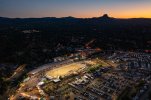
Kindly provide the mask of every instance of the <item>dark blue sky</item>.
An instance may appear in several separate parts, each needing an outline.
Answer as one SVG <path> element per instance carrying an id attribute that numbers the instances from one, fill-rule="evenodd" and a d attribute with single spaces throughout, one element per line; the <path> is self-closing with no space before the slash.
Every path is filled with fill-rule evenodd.
<path id="1" fill-rule="evenodd" d="M 100 16 L 105 13 L 108 13 L 110 16 L 122 18 L 139 17 L 147 17 L 151 18 L 151 0 L 0 0 L 0 16 L 5 17 L 62 17 L 66 16 L 83 17 L 95 17 Z"/>

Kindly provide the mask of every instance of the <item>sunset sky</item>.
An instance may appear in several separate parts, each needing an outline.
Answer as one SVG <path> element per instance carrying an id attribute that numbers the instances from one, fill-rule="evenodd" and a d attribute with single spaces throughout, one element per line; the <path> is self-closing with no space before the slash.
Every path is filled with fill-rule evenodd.
<path id="1" fill-rule="evenodd" d="M 107 13 L 109 15 L 113 17 L 120 18 L 139 18 L 137 17 L 151 18 L 151 0 L 0 0 L 0 16 L 3 17 L 19 17 L 23 18 L 30 17 L 61 17 L 70 16 L 84 18 L 97 17 Z"/>

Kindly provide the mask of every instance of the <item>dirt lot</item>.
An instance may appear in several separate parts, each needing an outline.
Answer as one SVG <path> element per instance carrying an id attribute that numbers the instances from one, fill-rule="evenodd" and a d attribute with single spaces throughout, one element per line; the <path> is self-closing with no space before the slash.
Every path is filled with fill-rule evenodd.
<path id="1" fill-rule="evenodd" d="M 80 69 L 85 67 L 85 64 L 77 63 L 71 63 L 73 64 L 63 65 L 57 68 L 55 68 L 47 72 L 46 75 L 50 76 L 54 78 L 57 78 L 59 76 L 64 76 L 70 74 L 68 73 L 72 73 Z"/>

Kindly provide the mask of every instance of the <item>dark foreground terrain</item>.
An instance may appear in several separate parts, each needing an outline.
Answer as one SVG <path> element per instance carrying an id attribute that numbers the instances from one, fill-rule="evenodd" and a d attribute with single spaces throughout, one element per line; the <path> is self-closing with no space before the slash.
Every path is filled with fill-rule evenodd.
<path id="1" fill-rule="evenodd" d="M 151 49 L 151 19 L 140 18 L 126 19 L 118 19 L 107 16 L 109 15 L 105 15 L 98 18 L 92 18 L 84 19 L 71 17 L 59 18 L 27 18 L 23 19 L 17 18 L 0 18 L 0 62 L 6 62 L 29 63 L 40 63 L 48 60 L 55 56 L 66 54 L 69 52 L 74 52 L 76 48 L 78 48 L 82 46 L 88 42 L 94 39 L 92 47 L 99 47 L 103 49 L 110 49 L 115 50 L 113 49 L 134 50 L 146 50 Z"/>
<path id="2" fill-rule="evenodd" d="M 105 51 L 111 51 L 112 53 L 117 50 L 127 51 L 142 52 L 151 53 L 151 19 L 140 18 L 124 19 L 118 19 L 110 17 L 106 14 L 101 17 L 95 18 L 76 18 L 72 17 L 56 18 L 52 17 L 42 18 L 8 18 L 0 17 L 0 83 L 0 91 L 2 95 L 6 95 L 10 88 L 15 87 L 19 84 L 21 80 L 25 78 L 27 72 L 35 67 L 43 64 L 52 62 L 54 57 L 63 56 L 68 56 L 72 53 L 78 52 L 76 50 L 87 48 L 99 48 Z M 18 80 L 14 82 L 11 81 L 12 77 Z M 15 71 L 23 74 L 14 75 Z"/>

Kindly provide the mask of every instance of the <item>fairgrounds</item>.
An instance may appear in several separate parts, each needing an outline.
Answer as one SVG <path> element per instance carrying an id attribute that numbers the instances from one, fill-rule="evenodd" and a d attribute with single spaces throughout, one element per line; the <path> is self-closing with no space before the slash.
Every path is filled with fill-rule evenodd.
<path id="1" fill-rule="evenodd" d="M 60 67 L 54 68 L 47 72 L 46 73 L 46 77 L 50 79 L 52 79 L 60 77 L 60 76 L 63 77 L 75 72 L 79 71 L 81 69 L 85 68 L 86 65 L 80 62 L 78 62 L 69 64 L 60 65 Z"/>

